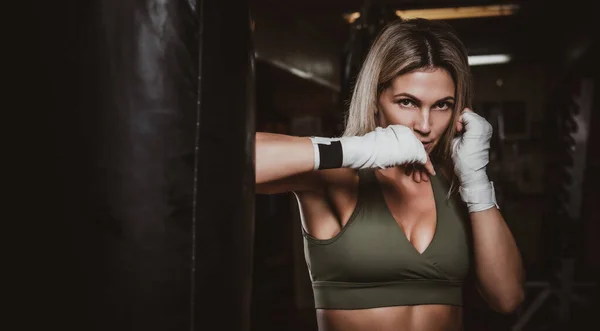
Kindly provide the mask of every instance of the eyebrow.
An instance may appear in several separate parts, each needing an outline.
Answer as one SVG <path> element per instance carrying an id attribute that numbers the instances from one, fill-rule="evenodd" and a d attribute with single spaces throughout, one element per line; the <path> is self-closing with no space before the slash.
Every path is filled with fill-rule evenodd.
<path id="1" fill-rule="evenodd" d="M 420 99 L 408 93 L 399 93 L 392 96 L 395 98 L 403 96 L 411 98 L 420 103 L 421 101 Z M 443 101 L 447 101 L 452 100 L 450 101 L 455 101 L 455 98 L 450 96 L 448 96 L 434 102 L 434 103 L 438 103 Z"/>

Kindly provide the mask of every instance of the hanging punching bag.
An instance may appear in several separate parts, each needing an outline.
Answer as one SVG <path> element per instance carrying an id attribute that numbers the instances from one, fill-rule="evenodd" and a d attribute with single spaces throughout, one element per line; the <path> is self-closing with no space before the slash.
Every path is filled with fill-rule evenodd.
<path id="1" fill-rule="evenodd" d="M 61 244 L 54 265 L 60 264 L 60 274 L 62 299 L 54 319 L 71 330 L 174 330 L 249 330 L 254 207 L 254 147 L 253 80 L 254 74 L 249 13 L 246 1 L 102 0 L 47 12 L 46 23 L 51 34 L 46 42 L 48 88 L 52 91 L 54 107 L 61 111 L 56 120 L 58 164 L 58 176 L 65 190 L 60 203 L 64 209 L 52 240 Z"/>

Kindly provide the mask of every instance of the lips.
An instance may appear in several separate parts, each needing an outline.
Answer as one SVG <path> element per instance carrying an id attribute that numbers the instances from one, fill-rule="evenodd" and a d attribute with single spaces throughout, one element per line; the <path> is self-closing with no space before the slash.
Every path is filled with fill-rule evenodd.
<path id="1" fill-rule="evenodd" d="M 433 146 L 433 142 L 431 141 L 426 141 L 428 142 L 422 141 L 421 141 L 426 150 L 428 150 Z"/>

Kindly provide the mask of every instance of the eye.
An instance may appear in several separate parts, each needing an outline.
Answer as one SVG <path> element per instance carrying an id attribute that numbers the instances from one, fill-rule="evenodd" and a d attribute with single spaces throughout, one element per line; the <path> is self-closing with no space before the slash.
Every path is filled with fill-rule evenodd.
<path id="1" fill-rule="evenodd" d="M 397 101 L 398 104 L 403 107 L 409 107 L 414 106 L 414 104 L 412 100 L 408 99 L 401 99 Z"/>
<path id="2" fill-rule="evenodd" d="M 435 108 L 442 110 L 444 110 L 451 109 L 453 106 L 453 104 L 449 102 L 440 102 L 435 105 Z"/>

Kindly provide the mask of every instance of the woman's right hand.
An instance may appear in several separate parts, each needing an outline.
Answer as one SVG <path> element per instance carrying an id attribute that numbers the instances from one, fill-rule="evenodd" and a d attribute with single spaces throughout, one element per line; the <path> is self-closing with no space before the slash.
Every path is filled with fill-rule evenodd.
<path id="1" fill-rule="evenodd" d="M 369 168 L 380 168 L 380 169 L 398 166 L 421 165 L 430 175 L 436 175 L 433 166 L 423 145 L 410 128 L 402 125 L 390 125 L 385 128 L 379 127 L 363 136 L 341 137 L 340 141 L 342 145 L 343 153 L 343 167 L 358 169 Z"/>
<path id="2" fill-rule="evenodd" d="M 316 144 L 328 144 L 332 141 L 340 141 L 341 159 L 336 167 L 357 169 L 372 168 L 387 168 L 397 166 L 414 166 L 424 172 L 419 178 L 427 179 L 427 173 L 435 175 L 433 167 L 423 145 L 408 126 L 392 125 L 385 128 L 380 127 L 362 136 L 355 136 L 336 138 L 320 138 L 298 137 L 279 134 L 258 132 L 256 136 L 255 179 L 257 186 L 257 192 L 278 192 L 312 190 L 322 185 L 323 178 L 318 175 L 319 164 L 316 153 L 320 152 L 320 148 Z"/>

